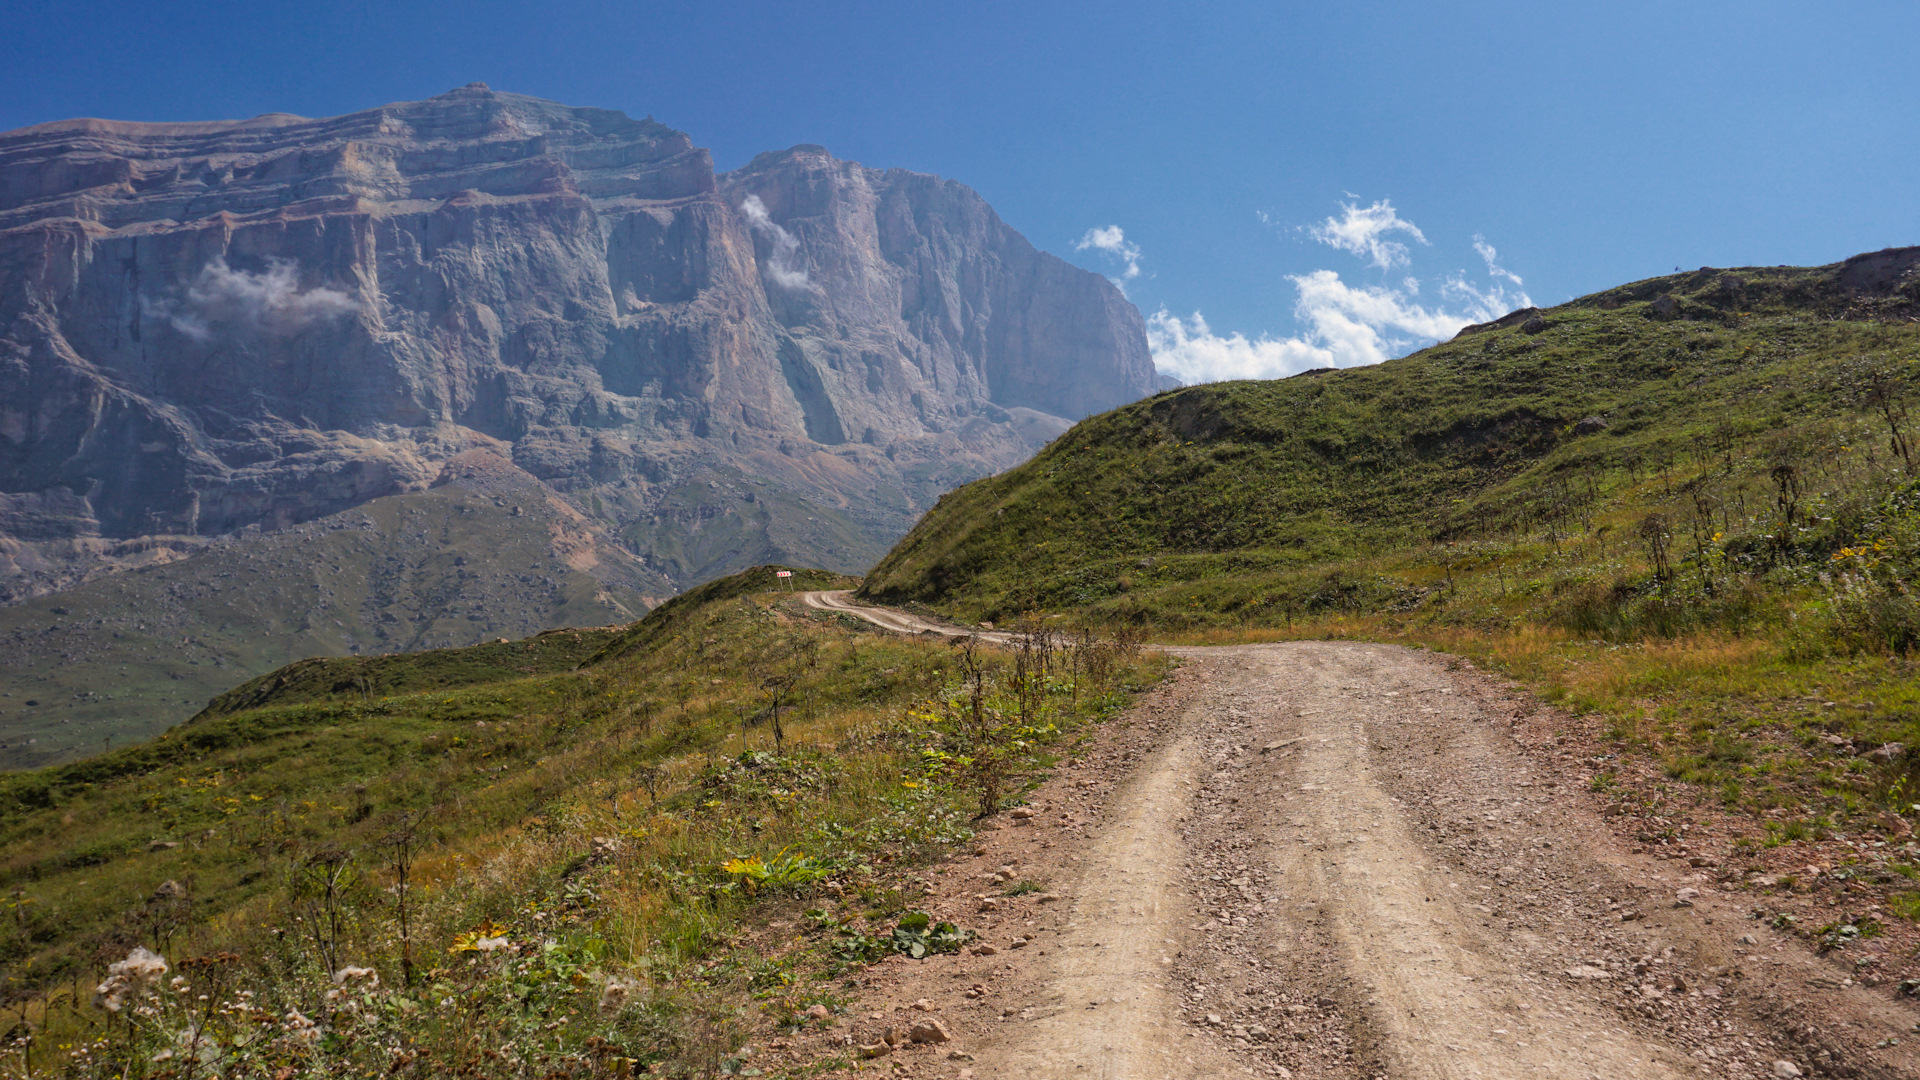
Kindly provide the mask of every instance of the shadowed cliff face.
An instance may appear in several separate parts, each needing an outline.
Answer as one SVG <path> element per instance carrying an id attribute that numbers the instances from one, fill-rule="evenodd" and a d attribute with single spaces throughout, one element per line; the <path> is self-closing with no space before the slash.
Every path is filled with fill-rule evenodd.
<path id="1" fill-rule="evenodd" d="M 73 120 L 0 134 L 0 574 L 0 593 L 14 599 L 59 588 L 105 567 L 191 556 L 208 538 L 254 525 L 271 530 L 433 484 L 456 454 L 494 453 L 564 494 L 638 557 L 663 592 L 774 557 L 851 571 L 864 568 L 945 489 L 1024 459 L 1072 420 L 1143 396 L 1156 385 L 1139 315 L 1107 281 L 1035 250 L 967 187 L 929 176 L 838 161 L 812 146 L 764 156 L 723 177 L 682 132 L 613 113 L 472 88 L 323 121 L 276 115 L 238 122 L 159 125 Z"/>

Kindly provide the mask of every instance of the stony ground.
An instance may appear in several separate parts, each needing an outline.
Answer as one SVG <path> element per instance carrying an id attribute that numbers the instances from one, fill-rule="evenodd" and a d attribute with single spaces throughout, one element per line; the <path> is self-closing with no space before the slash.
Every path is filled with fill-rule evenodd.
<path id="1" fill-rule="evenodd" d="M 1720 855 L 1682 854 L 1635 838 L 1644 827 L 1586 784 L 1588 748 L 1515 698 L 1511 686 L 1445 656 L 1377 644 L 1304 642 L 1179 650 L 1184 668 L 1028 800 L 1031 813 L 984 832 L 977 849 L 929 878 L 928 908 L 982 931 L 980 946 L 963 956 L 877 964 L 852 1022 L 817 1036 L 815 1051 L 854 1053 L 937 1018 L 949 1041 L 905 1044 L 858 1067 L 900 1075 L 964 1077 L 1731 1077 L 1920 1075 L 1920 1009 L 1893 986 L 1857 983 L 1855 957 L 1816 954 L 1790 928 L 1753 918 L 1754 900 Z"/>

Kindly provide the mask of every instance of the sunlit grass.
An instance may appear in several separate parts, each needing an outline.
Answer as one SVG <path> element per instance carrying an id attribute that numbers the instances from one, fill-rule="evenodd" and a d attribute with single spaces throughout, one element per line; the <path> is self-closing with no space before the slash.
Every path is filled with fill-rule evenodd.
<path id="1" fill-rule="evenodd" d="M 917 896 L 902 883 L 969 834 L 975 794 L 929 762 L 958 760 L 938 703 L 963 680 L 958 654 L 948 644 L 889 635 L 731 580 L 662 609 L 576 672 L 386 696 L 335 695 L 324 677 L 295 686 L 292 701 L 210 720 L 170 736 L 171 748 L 130 748 L 120 757 L 7 778 L 0 796 L 0 887 L 12 893 L 18 918 L 0 924 L 0 946 L 17 981 L 47 993 L 97 982 L 105 964 L 141 943 L 171 959 L 231 951 L 249 968 L 244 982 L 278 1010 L 323 1016 L 327 971 L 314 969 L 315 900 L 299 882 L 328 850 L 346 853 L 344 961 L 375 966 L 391 987 L 404 951 L 435 994 L 496 1010 L 495 966 L 549 987 L 549 1007 L 576 1011 L 610 979 L 628 981 L 643 1012 L 601 1032 L 626 1054 L 690 1069 L 768 1018 L 787 1017 L 826 994 L 824 941 L 794 931 L 765 954 L 745 956 L 736 944 L 762 918 L 840 896 L 857 929 L 871 913 L 881 934 Z M 1057 667 L 1040 700 L 1050 734 L 1009 762 L 1014 789 L 1052 756 L 1045 739 L 1074 737 L 1166 667 L 1151 655 L 1101 663 L 1099 679 Z M 584 1028 L 480 1036 L 470 1028 L 424 1024 L 384 996 L 376 1005 L 440 1062 L 483 1062 L 516 1037 L 554 1066 L 582 1059 Z M 44 1020 L 41 1040 L 97 1039 L 101 1020 L 81 1002 Z M 400 935 L 393 837 L 413 835 L 418 855 L 407 874 L 411 946 Z M 983 656 L 991 708 L 1013 714 L 1005 656 L 990 648 Z M 804 866 L 803 886 L 762 888 L 727 866 Z M 155 902 L 156 887 L 176 880 L 191 900 Z M 769 687 L 785 687 L 777 735 Z M 461 943 L 511 941 L 497 956 Z"/>

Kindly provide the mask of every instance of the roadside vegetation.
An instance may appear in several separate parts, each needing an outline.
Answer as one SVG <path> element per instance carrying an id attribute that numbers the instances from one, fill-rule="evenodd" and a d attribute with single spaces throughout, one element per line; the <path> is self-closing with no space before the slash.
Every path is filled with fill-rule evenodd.
<path id="1" fill-rule="evenodd" d="M 5 968 L 0 1069 L 8 1074 L 153 1077 L 542 1076 L 749 1074 L 753 1042 L 836 1022 L 866 963 L 959 949 L 969 930 L 919 909 L 927 873 L 1021 792 L 1094 722 L 1116 711 L 1164 665 L 1122 639 L 1027 632 L 1009 649 L 902 637 L 799 605 L 797 591 L 854 584 L 830 574 L 757 568 L 677 597 L 625 631 L 572 632 L 422 656 L 310 661 L 245 685 L 161 739 L 73 764 L 0 777 L 0 962 Z"/>
<path id="2" fill-rule="evenodd" d="M 1866 830 L 1903 837 L 1920 804 L 1920 470 L 1920 251 L 1907 248 L 1817 269 L 1708 270 L 1644 282 L 1464 332 L 1454 340 L 1378 367 L 1176 390 L 1083 423 L 1025 466 L 950 494 L 865 581 L 865 596 L 987 621 L 1024 611 L 1073 612 L 1148 628 L 1157 639 L 1202 642 L 1343 636 L 1431 645 L 1497 667 L 1574 713 L 1601 718 L 1619 750 L 1765 824 L 1769 838 Z"/>

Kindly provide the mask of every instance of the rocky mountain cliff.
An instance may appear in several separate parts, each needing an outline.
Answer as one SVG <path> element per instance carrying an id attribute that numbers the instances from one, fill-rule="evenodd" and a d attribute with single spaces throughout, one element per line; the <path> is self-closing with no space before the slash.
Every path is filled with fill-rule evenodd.
<path id="1" fill-rule="evenodd" d="M 656 121 L 491 91 L 479 83 L 432 98 L 319 121 L 275 113 L 245 121 L 180 124 L 71 120 L 0 134 L 0 601 L 44 597 L 113 568 L 163 575 L 219 538 L 274 532 L 454 480 L 449 463 L 483 456 L 540 482 L 578 511 L 597 550 L 589 569 L 639 602 L 765 560 L 863 570 L 946 489 L 1023 460 L 1076 419 L 1139 398 L 1157 386 L 1139 314 L 1109 282 L 1035 249 L 968 187 L 932 176 L 846 163 L 811 145 L 760 156 L 740 171 L 716 176 L 708 152 Z M 497 630 L 484 618 L 470 624 L 474 641 Z"/>
<path id="2" fill-rule="evenodd" d="M 254 525 L 275 528 L 432 483 L 448 457 L 486 447 L 567 493 L 599 496 L 601 514 L 645 554 L 663 493 L 709 466 L 737 468 L 855 515 L 883 545 L 934 495 L 961 479 L 1020 461 L 1067 421 L 1135 399 L 1156 386 L 1138 314 L 1108 282 L 1035 250 L 967 187 L 935 177 L 838 161 L 818 147 L 794 147 L 721 177 L 687 136 L 653 121 L 493 92 L 478 84 L 434 98 L 320 121 L 275 114 L 238 122 L 163 125 L 74 120 L 0 134 L 0 529 L 13 543 L 13 595 L 44 589 L 55 561 L 107 553 L 112 542 L 215 535 Z M 721 568 L 660 566 L 677 585 Z M 845 551 L 815 560 L 855 567 L 866 553 Z"/>

